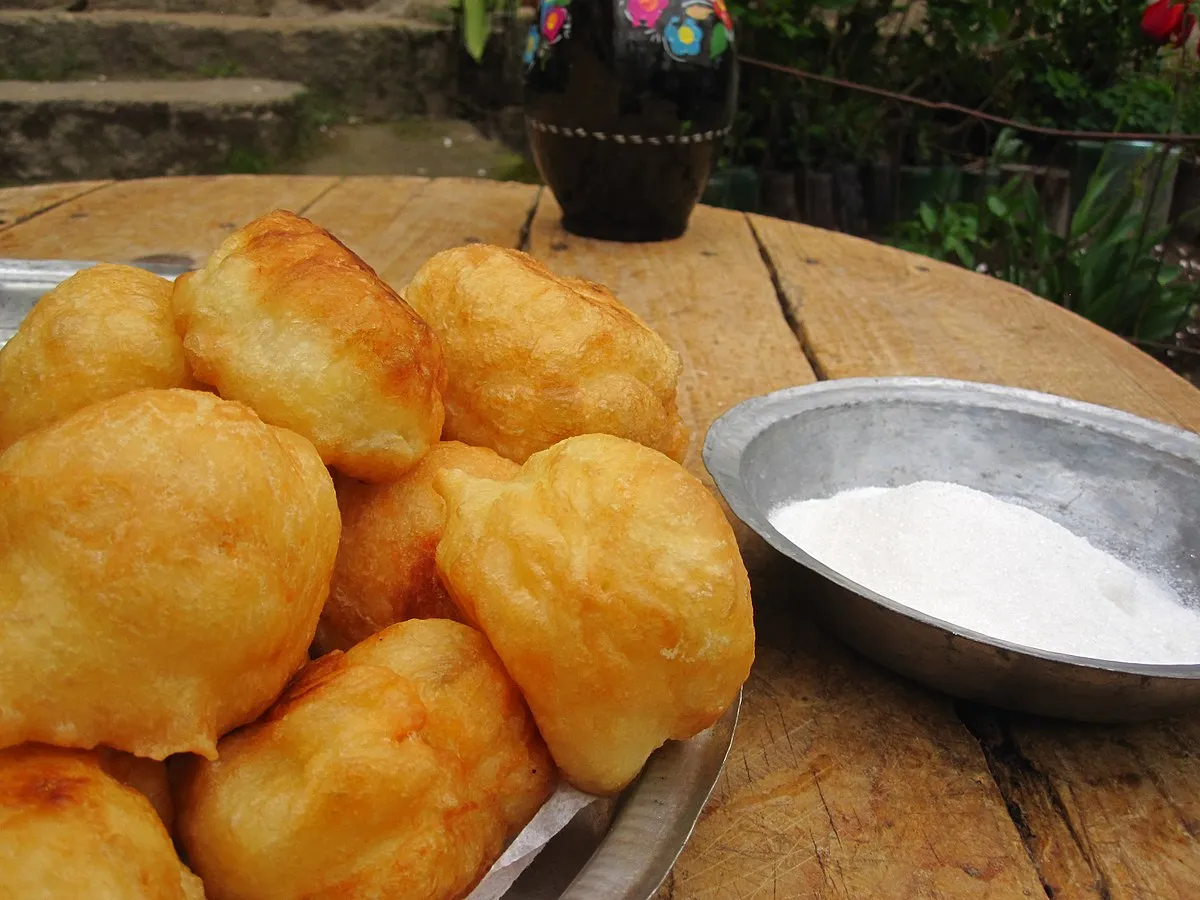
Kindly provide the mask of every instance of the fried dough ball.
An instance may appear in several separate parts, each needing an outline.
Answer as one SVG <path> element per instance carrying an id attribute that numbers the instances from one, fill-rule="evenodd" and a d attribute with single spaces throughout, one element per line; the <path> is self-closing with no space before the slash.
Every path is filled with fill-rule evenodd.
<path id="1" fill-rule="evenodd" d="M 180 862 L 168 833 L 147 798 L 105 773 L 93 754 L 37 745 L 27 745 L 0 751 L 0 894 L 8 900 L 42 900 L 46 898 L 88 898 L 92 900 L 203 900 L 205 894 L 199 879 Z"/>
<path id="2" fill-rule="evenodd" d="M 295 434 L 263 424 L 248 408 L 199 391 L 135 391 L 90 407 L 15 442 L 0 460 L 0 747 L 31 740 L 72 747 L 107 746 L 155 759 L 186 750 L 213 757 L 218 736 L 262 714 L 305 660 L 327 592 L 340 531 L 333 482 L 310 443 Z"/>
<path id="3" fill-rule="evenodd" d="M 169 833 L 173 835 L 175 814 L 167 762 L 149 759 L 101 746 L 93 750 L 102 769 L 122 784 L 139 792 L 149 800 Z"/>
<path id="4" fill-rule="evenodd" d="M 172 283 L 142 269 L 118 265 L 101 265 L 80 271 L 43 296 L 22 323 L 17 333 L 0 351 L 0 451 L 21 436 L 60 419 L 88 405 L 138 389 L 193 387 L 182 344 L 174 329 L 171 310 Z"/>
<path id="5" fill-rule="evenodd" d="M 524 695 L 559 769 L 576 788 L 598 794 L 616 793 L 636 776 L 650 754 L 667 739 L 687 739 L 712 724 L 736 697 L 754 658 L 754 629 L 748 577 L 731 528 L 714 497 L 695 477 L 660 453 L 614 436 L 592 435 L 569 439 L 531 457 L 513 481 L 489 482 L 458 471 L 441 472 L 434 486 L 447 498 L 448 520 L 436 555 L 439 570 L 456 604 L 486 635 Z"/>
<path id="6" fill-rule="evenodd" d="M 418 465 L 395 483 L 370 484 L 342 477 L 334 478 L 342 520 L 342 533 L 331 589 L 317 633 L 317 645 L 321 650 L 346 649 L 393 623 L 411 618 L 461 618 L 437 574 L 434 556 L 445 522 L 445 503 L 433 487 L 434 476 L 445 468 L 461 469 L 478 476 L 503 481 L 516 475 L 519 466 L 489 450 L 450 441 L 436 444 Z"/>
<path id="7" fill-rule="evenodd" d="M 169 833 L 173 830 L 174 811 L 166 762 L 143 758 L 102 746 L 95 749 L 95 754 L 102 769 L 122 784 L 143 794 L 152 804 Z"/>
<path id="8" fill-rule="evenodd" d="M 688 435 L 677 411 L 676 388 L 681 369 L 680 357 L 653 331 L 600 284 L 556 276 L 533 258 L 517 251 L 477 244 L 437 253 L 420 269 L 406 290 L 406 299 L 434 330 L 442 344 L 450 377 L 446 400 L 445 438 L 491 448 L 517 462 L 570 436 L 599 432 L 632 439 L 681 461 L 687 449 Z"/>
<path id="9" fill-rule="evenodd" d="M 196 377 L 216 387 L 221 396 L 248 404 L 268 423 L 288 428 L 312 440 L 325 462 L 354 477 L 371 481 L 392 480 L 411 468 L 440 436 L 444 415 L 442 400 L 446 376 L 438 340 L 411 308 L 360 259 L 324 230 L 294 214 L 278 211 L 262 217 L 229 236 L 201 270 L 179 278 L 173 300 L 176 322 Z"/>
<path id="10" fill-rule="evenodd" d="M 344 653 L 336 651 L 309 665 L 262 720 L 223 739 L 218 762 L 195 761 L 182 773 L 177 794 L 180 835 L 191 862 L 214 900 L 352 900 L 391 897 L 413 900 L 447 900 L 464 896 L 548 797 L 556 780 L 553 766 L 519 693 L 482 635 L 465 625 L 445 620 L 411 620 L 392 626 Z"/>

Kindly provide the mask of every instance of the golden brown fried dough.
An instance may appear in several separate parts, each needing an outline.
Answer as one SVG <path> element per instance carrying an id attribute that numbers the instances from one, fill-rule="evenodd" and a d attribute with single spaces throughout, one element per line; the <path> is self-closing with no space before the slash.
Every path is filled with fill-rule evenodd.
<path id="1" fill-rule="evenodd" d="M 408 471 L 440 436 L 444 416 L 442 398 L 446 376 L 439 345 L 429 328 L 365 263 L 325 231 L 303 218 L 282 211 L 263 216 L 228 237 L 202 270 L 179 279 L 173 298 L 176 322 L 196 377 L 216 387 L 222 397 L 247 403 L 268 423 L 291 429 L 313 441 L 325 462 L 354 477 L 372 481 L 391 480 Z"/>
<path id="2" fill-rule="evenodd" d="M 517 463 L 567 437 L 589 433 L 608 433 L 633 440 L 682 460 L 689 438 L 677 411 L 676 388 L 681 369 L 680 357 L 603 286 L 581 280 L 556 277 L 536 260 L 520 252 L 478 244 L 438 253 L 422 267 L 406 290 L 406 299 L 434 330 L 442 344 L 450 377 L 446 396 L 446 438 L 491 448 Z"/>
<path id="3" fill-rule="evenodd" d="M 27 745 L 0 751 L 0 894 L 7 900 L 42 900 L 46 898 L 88 898 L 92 900 L 204 900 L 202 883 L 179 861 L 169 835 L 147 799 L 105 773 L 92 754 L 36 745 Z"/>
<path id="4" fill-rule="evenodd" d="M 108 774 L 124 785 L 132 788 L 145 796 L 152 804 L 169 833 L 174 829 L 174 810 L 166 762 L 147 759 L 101 746 L 94 751 L 101 768 Z"/>
<path id="5" fill-rule="evenodd" d="M 750 669 L 754 653 L 754 630 L 748 578 L 731 528 L 715 499 L 695 477 L 661 454 L 615 436 L 592 435 L 569 439 L 529 458 L 517 479 L 491 483 L 454 470 L 441 473 L 434 485 L 447 499 L 449 516 L 437 554 L 438 568 L 455 602 L 484 633 L 520 687 L 557 764 L 574 787 L 596 793 L 618 792 L 636 776 L 651 752 L 668 739 L 687 739 L 712 724 L 735 698 Z"/>
<path id="6" fill-rule="evenodd" d="M 193 386 L 182 344 L 174 329 L 171 310 L 172 283 L 144 270 L 128 266 L 101 265 L 78 272 L 41 298 L 14 336 L 0 351 L 0 451 L 24 434 L 58 420 L 86 406 L 137 389 Z"/>
<path id="7" fill-rule="evenodd" d="M 155 759 L 184 750 L 212 756 L 219 735 L 260 715 L 304 662 L 327 591 L 338 543 L 339 521 L 332 481 L 311 444 L 293 433 L 263 424 L 249 409 L 207 393 L 175 390 L 134 392 L 90 407 L 15 442 L 0 459 L 0 747 L 31 740 L 73 747 L 105 745 Z"/>
<path id="8" fill-rule="evenodd" d="M 437 574 L 434 556 L 445 522 L 445 503 L 433 487 L 434 476 L 443 469 L 460 469 L 480 477 L 504 481 L 519 472 L 519 466 L 489 450 L 452 442 L 437 443 L 414 469 L 393 483 L 370 484 L 343 477 L 335 478 L 342 521 L 342 534 L 331 589 L 317 633 L 317 646 L 323 650 L 346 649 L 393 623 L 412 618 L 461 618 Z"/>
<path id="9" fill-rule="evenodd" d="M 336 651 L 309 665 L 262 720 L 223 739 L 218 762 L 196 761 L 183 775 L 177 797 L 180 836 L 192 862 L 214 900 L 320 900 L 394 897 L 409 900 L 447 900 L 465 895 L 497 858 L 507 840 L 526 824 L 553 789 L 554 769 L 519 693 L 481 634 L 464 625 L 444 620 L 412 620 L 392 626 L 343 654 Z"/>

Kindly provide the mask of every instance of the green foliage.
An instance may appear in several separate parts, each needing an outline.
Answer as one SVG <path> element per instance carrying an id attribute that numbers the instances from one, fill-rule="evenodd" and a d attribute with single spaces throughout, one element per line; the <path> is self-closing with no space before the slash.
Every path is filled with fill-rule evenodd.
<path id="1" fill-rule="evenodd" d="M 516 0 L 451 0 L 449 5 L 455 16 L 463 42 L 464 48 L 476 63 L 481 62 L 493 29 L 493 17 L 496 12 L 505 11 L 510 15 L 516 14 Z"/>
<path id="2" fill-rule="evenodd" d="M 1200 303 L 1200 288 L 1186 281 L 1180 267 L 1164 265 L 1159 249 L 1171 230 L 1151 225 L 1151 207 L 1140 194 L 1136 181 L 1119 191 L 1110 191 L 1112 173 L 1093 176 L 1065 234 L 1055 232 L 1038 191 L 1028 175 L 1015 175 L 988 193 L 983 202 L 923 205 L 917 218 L 898 227 L 896 243 L 903 248 L 972 268 L 981 266 L 991 274 L 1073 310 L 1117 334 L 1150 340 L 1168 340 Z M 1159 153 L 1153 163 L 1160 171 L 1167 157 Z M 1001 151 L 1015 152 L 1011 138 L 1007 137 Z"/>
<path id="3" fill-rule="evenodd" d="M 1146 0 L 928 0 L 919 4 L 913 0 L 734 0 L 729 5 L 737 21 L 739 50 L 745 55 L 920 97 L 1059 128 L 1109 130 L 1123 117 L 1128 128 L 1162 133 L 1170 119 L 1172 78 L 1157 58 L 1157 48 L 1140 34 L 1140 20 Z M 986 155 L 995 130 L 977 122 L 747 67 L 744 71 L 736 160 L 785 168 L 790 165 L 873 160 L 885 154 L 897 163 L 927 163 L 939 158 Z M 1200 131 L 1200 81 L 1192 91 L 1192 130 Z"/>
<path id="4" fill-rule="evenodd" d="M 210 79 L 233 78 L 238 77 L 243 74 L 240 66 L 235 62 L 227 60 L 202 64 L 197 69 L 197 73 L 200 77 Z"/>

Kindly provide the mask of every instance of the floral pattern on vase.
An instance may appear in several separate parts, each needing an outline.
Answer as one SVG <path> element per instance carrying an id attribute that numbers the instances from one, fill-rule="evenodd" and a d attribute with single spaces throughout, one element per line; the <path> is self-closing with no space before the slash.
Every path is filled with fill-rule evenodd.
<path id="1" fill-rule="evenodd" d="M 564 228 L 571 233 L 609 240 L 648 241 L 672 239 L 682 234 L 731 127 L 737 92 L 737 58 L 724 0 L 570 0 L 570 15 L 558 28 L 553 10 L 565 7 L 563 0 L 542 0 L 537 16 L 538 32 L 526 45 L 525 108 L 527 131 L 534 160 L 562 210 Z"/>
<path id="2" fill-rule="evenodd" d="M 716 59 L 728 51 L 734 36 L 733 23 L 725 0 L 617 0 L 623 16 L 632 28 L 645 39 L 662 45 L 666 53 L 677 62 L 706 62 Z M 544 58 L 547 47 L 570 35 L 571 19 L 568 9 L 571 0 L 542 0 L 538 13 L 538 25 L 533 26 L 527 39 L 523 59 L 527 67 Z"/>
<path id="3" fill-rule="evenodd" d="M 523 57 L 523 61 L 526 66 L 532 65 L 536 57 L 540 44 L 540 30 L 538 25 L 532 25 L 528 31 Z"/>
<path id="4" fill-rule="evenodd" d="M 664 44 L 668 54 L 674 59 L 682 61 L 689 57 L 698 56 L 702 48 L 704 35 L 701 26 L 695 19 L 688 17 L 675 16 L 668 23 L 663 31 Z"/>
<path id="5" fill-rule="evenodd" d="M 668 0 L 625 0 L 624 7 L 624 15 L 632 25 L 649 29 L 654 29 L 662 13 L 669 5 Z"/>
<path id="6" fill-rule="evenodd" d="M 546 45 L 552 45 L 570 34 L 570 15 L 568 10 L 569 0 L 547 0 L 542 6 L 539 17 L 540 27 L 540 36 Z M 534 47 L 535 55 L 539 48 Z"/>

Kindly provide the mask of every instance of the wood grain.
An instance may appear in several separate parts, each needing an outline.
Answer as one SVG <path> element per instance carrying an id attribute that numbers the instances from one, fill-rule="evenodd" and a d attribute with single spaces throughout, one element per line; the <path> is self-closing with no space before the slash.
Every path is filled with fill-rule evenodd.
<path id="1" fill-rule="evenodd" d="M 80 181 L 82 182 L 59 183 L 22 187 L 0 188 L 0 231 L 12 226 L 45 210 L 78 196 L 88 193 L 106 185 L 107 181 Z"/>
<path id="2" fill-rule="evenodd" d="M 1128 343 L 1068 312 L 1012 286 L 961 269 L 858 240 L 757 217 L 752 223 L 768 254 L 810 357 L 825 376 L 933 375 L 1026 387 L 1114 407 L 1195 430 L 1200 428 L 1200 392 Z M 1200 716 L 1138 727 L 1086 727 L 989 712 L 973 723 L 992 769 L 1048 892 L 1057 900 L 1169 900 L 1200 897 L 1200 764 Z"/>
<path id="3" fill-rule="evenodd" d="M 216 176 L 154 179 L 116 183 L 92 193 L 83 194 L 25 222 L 0 232 L 0 256 L 81 259 L 111 262 L 157 261 L 187 266 L 199 265 L 230 231 L 277 207 L 301 212 L 338 181 L 327 177 L 282 176 L 274 177 L 238 176 Z"/>
<path id="4" fill-rule="evenodd" d="M 375 268 L 392 285 L 401 290 L 424 261 L 439 251 L 475 241 L 511 247 L 520 246 L 527 221 L 538 198 L 538 188 L 525 184 L 480 182 L 466 179 L 348 178 L 321 198 L 306 214 L 331 231 Z"/>
<path id="5" fill-rule="evenodd" d="M 1194 429 L 1200 428 L 1200 393 L 1184 380 L 1116 336 L 1017 287 L 946 264 L 859 239 L 764 217 L 753 217 L 752 224 L 772 260 L 792 315 L 800 322 L 804 342 L 827 378 L 875 375 L 937 375 L 1034 389 L 1110 406 Z"/>
<path id="6" fill-rule="evenodd" d="M 776 554 L 756 554 L 744 532 L 740 535 L 754 576 L 758 653 L 730 760 L 710 804 L 660 896 L 664 898 L 834 897 L 841 898 L 1043 898 L 1041 885 L 989 774 L 978 744 L 955 717 L 948 701 L 889 676 L 847 651 L 804 619 Z M 564 234 L 553 198 L 540 203 L 530 235 L 530 251 L 557 272 L 603 282 L 682 353 L 681 411 L 694 432 L 689 467 L 706 478 L 698 452 L 707 425 L 720 413 L 747 397 L 815 378 L 789 327 L 747 222 L 739 214 L 700 207 L 685 238 L 664 244 L 620 246 Z"/>

